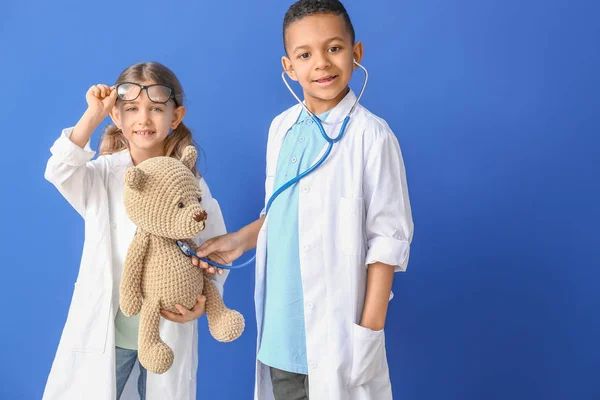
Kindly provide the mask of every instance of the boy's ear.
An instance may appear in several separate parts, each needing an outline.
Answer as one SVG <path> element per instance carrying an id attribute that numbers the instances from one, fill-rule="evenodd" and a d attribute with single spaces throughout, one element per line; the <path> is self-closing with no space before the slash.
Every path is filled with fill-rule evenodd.
<path id="1" fill-rule="evenodd" d="M 287 74 L 290 78 L 291 79 L 295 81 L 298 81 L 298 79 L 293 68 L 291 61 L 287 56 L 283 56 L 281 60 L 283 69 L 285 70 Z"/>
<path id="2" fill-rule="evenodd" d="M 364 55 L 364 48 L 361 42 L 356 42 L 353 47 L 353 58 L 357 63 L 361 63 L 362 60 Z M 354 64 L 353 66 L 353 70 L 354 70 L 359 67 L 358 66 Z"/>
<path id="3" fill-rule="evenodd" d="M 183 106 L 178 106 L 174 111 L 173 119 L 171 123 L 171 129 L 174 130 L 177 128 L 183 119 L 186 113 L 186 108 Z"/>

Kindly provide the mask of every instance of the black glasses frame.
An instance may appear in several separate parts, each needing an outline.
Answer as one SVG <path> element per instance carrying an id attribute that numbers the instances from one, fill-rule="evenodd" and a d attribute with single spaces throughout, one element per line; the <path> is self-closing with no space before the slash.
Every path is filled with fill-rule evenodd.
<path id="1" fill-rule="evenodd" d="M 137 99 L 141 94 L 142 90 L 146 90 L 146 94 L 149 100 L 155 103 L 160 104 L 165 104 L 171 99 L 175 100 L 174 101 L 177 108 L 179 105 L 176 99 L 175 90 L 165 85 L 159 84 L 153 84 L 145 86 L 138 84 L 134 82 L 124 82 L 117 85 L 116 84 L 117 98 L 123 101 L 133 101 Z M 162 102 L 156 101 L 151 98 L 149 92 L 149 88 L 153 87 L 156 86 L 160 86 L 169 90 L 170 94 L 166 101 Z M 138 95 L 132 99 L 124 100 L 119 94 L 119 87 L 124 85 L 132 85 L 136 86 L 140 88 Z"/>

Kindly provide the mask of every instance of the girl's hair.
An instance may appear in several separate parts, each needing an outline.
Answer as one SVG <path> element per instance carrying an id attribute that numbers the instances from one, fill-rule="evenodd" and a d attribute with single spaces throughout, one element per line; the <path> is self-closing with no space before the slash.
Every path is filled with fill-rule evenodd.
<path id="1" fill-rule="evenodd" d="M 173 72 L 165 66 L 157 62 L 143 62 L 131 66 L 122 71 L 115 83 L 115 85 L 126 82 L 142 83 L 143 82 L 150 82 L 167 86 L 173 89 L 174 93 L 174 99 L 177 105 L 183 105 L 183 101 L 184 93 L 181 84 Z M 180 159 L 186 146 L 193 145 L 198 148 L 193 140 L 191 131 L 181 122 L 179 126 L 164 140 L 165 155 Z M 122 130 L 113 125 L 108 125 L 103 131 L 100 141 L 100 155 L 111 154 L 128 148 L 128 142 L 123 133 Z M 198 170 L 194 167 L 194 173 L 198 174 Z"/>

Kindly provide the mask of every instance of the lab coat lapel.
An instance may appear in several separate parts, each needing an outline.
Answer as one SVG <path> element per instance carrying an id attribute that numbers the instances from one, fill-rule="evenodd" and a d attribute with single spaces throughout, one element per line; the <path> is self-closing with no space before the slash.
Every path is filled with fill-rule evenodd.
<path id="1" fill-rule="evenodd" d="M 350 89 L 348 93 L 337 106 L 332 109 L 326 120 L 329 124 L 323 124 L 326 133 L 329 138 L 334 139 L 339 135 L 343 120 L 347 115 L 356 100 L 354 92 Z M 322 148 L 317 156 L 312 162 L 311 167 L 318 162 L 324 154 L 330 143 L 326 143 Z M 340 123 L 331 124 L 333 122 L 338 122 Z M 347 126 L 346 131 L 349 130 Z"/>
<path id="2" fill-rule="evenodd" d="M 270 149 L 269 159 L 270 161 L 267 173 L 267 177 L 274 177 L 276 173 L 278 158 L 285 136 L 294 123 L 296 123 L 302 111 L 302 106 L 298 104 L 291 109 L 284 117 L 275 131 L 275 135 L 271 138 L 272 142 Z M 274 191 L 277 188 L 273 188 Z"/>
<path id="3" fill-rule="evenodd" d="M 120 190 L 120 196 L 123 197 L 124 187 L 124 177 L 127 169 L 133 166 L 133 163 L 128 148 L 115 154 L 112 160 L 111 159 L 112 164 L 111 173 L 116 182 L 118 182 L 118 190 Z M 126 229 L 127 233 L 124 237 L 128 237 L 133 238 L 138 227 L 127 217 L 124 224 L 122 228 Z"/>

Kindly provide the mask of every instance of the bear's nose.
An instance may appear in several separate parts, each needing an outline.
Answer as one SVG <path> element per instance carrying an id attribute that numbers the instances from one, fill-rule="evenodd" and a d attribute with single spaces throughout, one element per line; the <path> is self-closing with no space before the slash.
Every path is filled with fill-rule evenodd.
<path id="1" fill-rule="evenodd" d="M 206 211 L 202 211 L 202 213 L 194 214 L 193 219 L 197 222 L 205 221 L 207 218 L 207 213 Z"/>

